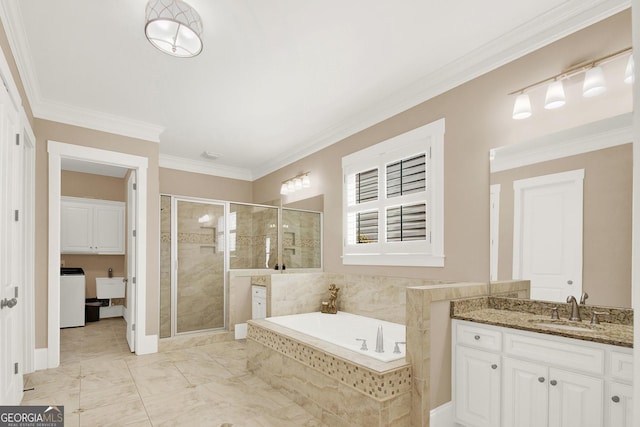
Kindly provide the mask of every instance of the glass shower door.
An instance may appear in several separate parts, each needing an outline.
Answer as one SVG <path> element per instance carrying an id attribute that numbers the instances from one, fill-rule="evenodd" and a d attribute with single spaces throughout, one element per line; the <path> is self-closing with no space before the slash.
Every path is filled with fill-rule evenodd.
<path id="1" fill-rule="evenodd" d="M 224 241 L 224 219 L 225 205 L 221 204 L 175 199 L 173 231 L 173 257 L 175 261 L 173 295 L 173 317 L 174 335 L 189 332 L 225 328 L 225 264 Z"/>

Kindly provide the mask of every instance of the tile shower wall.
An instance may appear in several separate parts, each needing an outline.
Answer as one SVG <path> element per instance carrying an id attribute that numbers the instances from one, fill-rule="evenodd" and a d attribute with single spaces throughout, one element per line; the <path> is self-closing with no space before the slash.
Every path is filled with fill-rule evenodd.
<path id="1" fill-rule="evenodd" d="M 282 209 L 282 235 L 283 261 L 287 268 L 321 268 L 321 215 L 317 213 L 287 209 Z"/>
<path id="2" fill-rule="evenodd" d="M 177 251 L 178 263 L 176 301 L 176 333 L 220 328 L 224 328 L 225 301 L 224 282 L 224 248 L 221 242 L 223 227 L 222 219 L 224 212 L 224 205 L 177 200 Z M 160 338 L 171 337 L 172 302 L 171 271 L 171 247 L 172 241 L 171 218 L 171 196 L 161 196 L 161 248 L 160 277 L 161 283 L 160 300 Z M 204 220 L 206 214 L 209 218 Z"/>
<path id="3" fill-rule="evenodd" d="M 278 236 L 278 208 L 236 204 L 231 203 L 230 208 L 230 214 L 229 218 L 230 224 L 230 269 L 252 269 L 273 268 L 277 262 Z"/>

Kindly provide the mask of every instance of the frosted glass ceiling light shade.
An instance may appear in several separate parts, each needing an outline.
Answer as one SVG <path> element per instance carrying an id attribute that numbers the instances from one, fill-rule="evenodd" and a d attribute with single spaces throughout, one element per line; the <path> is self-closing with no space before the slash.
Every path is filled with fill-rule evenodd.
<path id="1" fill-rule="evenodd" d="M 282 195 L 287 195 L 289 193 L 288 188 L 288 187 L 287 183 L 283 183 L 281 186 L 280 193 Z"/>
<path id="2" fill-rule="evenodd" d="M 631 55 L 628 60 L 625 72 L 624 82 L 628 84 L 630 84 L 634 83 L 635 76 L 634 78 L 635 69 L 633 55 Z"/>
<path id="3" fill-rule="evenodd" d="M 311 183 L 310 179 L 308 175 L 304 175 L 304 176 L 302 179 L 302 187 L 305 188 L 309 188 L 311 187 Z"/>
<path id="4" fill-rule="evenodd" d="M 604 75 L 603 71 L 601 67 L 593 67 L 586 72 L 583 87 L 583 97 L 593 97 L 601 94 L 605 92 L 606 90 Z"/>
<path id="5" fill-rule="evenodd" d="M 146 9 L 146 17 L 145 34 L 148 40 L 158 49 L 170 55 L 178 57 L 192 57 L 198 55 L 202 50 L 203 45 L 201 38 L 203 29 L 201 17 L 192 7 L 180 0 L 149 0 Z"/>
<path id="6" fill-rule="evenodd" d="M 294 185 L 296 190 L 299 190 L 303 188 L 302 183 L 302 179 L 300 178 L 295 178 L 294 181 Z"/>
<path id="7" fill-rule="evenodd" d="M 548 86 L 546 94 L 544 108 L 547 109 L 555 109 L 564 106 L 566 102 L 564 89 L 562 81 L 558 80 L 553 82 Z"/>
<path id="8" fill-rule="evenodd" d="M 513 119 L 519 120 L 528 118 L 532 115 L 531 106 L 530 102 L 529 95 L 524 93 L 519 95 L 516 99 L 514 106 L 513 113 Z"/>
<path id="9" fill-rule="evenodd" d="M 295 185 L 293 181 L 288 181 L 287 184 L 288 192 L 291 193 L 295 192 Z"/>

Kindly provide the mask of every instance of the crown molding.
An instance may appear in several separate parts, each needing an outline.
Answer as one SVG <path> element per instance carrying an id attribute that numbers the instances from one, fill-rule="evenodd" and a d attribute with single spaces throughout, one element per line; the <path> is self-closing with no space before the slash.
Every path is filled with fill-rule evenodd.
<path id="1" fill-rule="evenodd" d="M 492 150 L 494 157 L 490 164 L 490 172 L 492 173 L 580 154 L 616 146 L 633 142 L 633 113 L 620 115 L 524 142 L 501 147 Z"/>
<path id="2" fill-rule="evenodd" d="M 257 179 L 372 126 L 525 55 L 548 44 L 630 7 L 632 0 L 568 0 L 562 4 L 475 50 L 469 54 L 425 76 L 377 104 L 349 117 L 300 145 L 301 149 L 274 157 L 249 172 L 231 167 L 212 167 L 196 166 L 201 162 L 165 156 L 174 169 L 180 164 L 197 169 L 199 173 L 211 174 L 214 169 L 247 179 Z M 5 28 L 33 114 L 37 117 L 157 142 L 163 128 L 153 124 L 128 119 L 95 111 L 64 105 L 54 104 L 42 98 L 29 52 L 27 39 L 21 24 L 21 17 L 18 0 L 2 0 L 0 4 L 0 18 Z"/>
<path id="3" fill-rule="evenodd" d="M 224 165 L 214 165 L 209 161 L 205 161 L 193 160 L 165 154 L 160 154 L 159 159 L 159 167 L 164 168 L 173 169 L 190 172 L 248 181 L 253 181 L 254 177 L 249 169 L 240 168 Z"/>
<path id="4" fill-rule="evenodd" d="M 575 32 L 631 7 L 631 0 L 570 0 L 543 14 L 432 73 L 427 75 L 381 102 L 355 115 L 328 129 L 306 143 L 302 142 L 300 150 L 275 157 L 253 170 L 256 179 L 329 146 L 441 94 Z"/>

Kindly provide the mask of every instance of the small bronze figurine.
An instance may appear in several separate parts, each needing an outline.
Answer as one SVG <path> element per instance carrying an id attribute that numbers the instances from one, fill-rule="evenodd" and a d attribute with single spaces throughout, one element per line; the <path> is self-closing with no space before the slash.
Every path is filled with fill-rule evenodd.
<path id="1" fill-rule="evenodd" d="M 337 312 L 337 306 L 336 302 L 339 289 L 340 288 L 337 288 L 335 284 L 331 284 L 329 288 L 330 295 L 327 309 L 327 313 L 334 314 L 338 313 Z"/>

